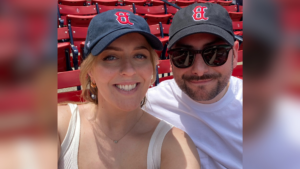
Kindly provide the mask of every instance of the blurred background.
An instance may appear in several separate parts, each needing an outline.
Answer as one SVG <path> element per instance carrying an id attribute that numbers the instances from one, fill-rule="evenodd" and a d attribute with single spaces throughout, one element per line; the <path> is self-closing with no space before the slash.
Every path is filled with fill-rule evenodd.
<path id="1" fill-rule="evenodd" d="M 57 10 L 55 1 L 45 0 L 1 0 L 0 3 L 0 169 L 27 169 L 56 168 L 57 154 L 56 136 L 57 84 L 57 69 L 56 64 L 57 60 L 56 19 Z"/>
<path id="2" fill-rule="evenodd" d="M 57 104 L 57 2 L 49 0 L 0 0 L 0 7 L 0 169 L 39 169 L 56 168 L 57 164 L 56 116 Z M 244 10 L 244 52 L 243 75 L 244 87 L 244 169 L 274 169 L 279 168 L 300 169 L 300 54 L 300 1 L 294 0 L 246 0 L 243 2 Z"/>
<path id="3" fill-rule="evenodd" d="M 243 94 L 244 98 L 243 103 L 243 162 L 245 169 L 268 169 L 266 168 L 278 169 L 282 168 L 295 169 L 300 168 L 300 69 L 300 1 L 292 0 L 253 0 L 249 1 L 244 1 L 244 40 L 244 67 L 243 71 L 244 89 Z"/>

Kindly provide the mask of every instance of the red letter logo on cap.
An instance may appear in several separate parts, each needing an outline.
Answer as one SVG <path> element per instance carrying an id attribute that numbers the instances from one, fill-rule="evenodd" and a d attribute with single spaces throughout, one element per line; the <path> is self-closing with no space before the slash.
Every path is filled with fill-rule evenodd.
<path id="1" fill-rule="evenodd" d="M 116 12 L 117 19 L 116 20 L 121 24 L 125 24 L 134 25 L 134 23 L 130 22 L 129 19 L 129 13 L 125 12 Z"/>
<path id="2" fill-rule="evenodd" d="M 196 21 L 204 20 L 204 21 L 208 20 L 208 17 L 203 16 L 205 15 L 205 11 L 204 10 L 208 8 L 205 6 L 196 6 L 193 11 L 194 15 L 193 13 L 193 19 Z"/>

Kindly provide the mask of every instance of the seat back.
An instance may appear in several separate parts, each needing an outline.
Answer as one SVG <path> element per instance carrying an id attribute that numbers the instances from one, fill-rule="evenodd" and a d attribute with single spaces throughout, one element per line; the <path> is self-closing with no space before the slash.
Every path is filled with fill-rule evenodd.
<path id="1" fill-rule="evenodd" d="M 151 34 L 155 35 L 155 36 L 159 37 L 161 33 L 160 31 L 160 27 L 159 24 L 155 24 L 153 25 L 149 25 L 150 30 Z"/>
<path id="2" fill-rule="evenodd" d="M 193 0 L 175 0 L 175 4 L 181 7 L 182 6 L 188 6 L 195 3 L 197 1 Z"/>
<path id="3" fill-rule="evenodd" d="M 147 2 L 147 0 L 123 0 L 123 5 L 132 5 L 134 2 L 135 5 L 139 5 L 142 6 L 146 4 Z"/>
<path id="4" fill-rule="evenodd" d="M 232 5 L 228 6 L 223 6 L 227 11 L 228 12 L 237 12 L 237 5 Z"/>
<path id="5" fill-rule="evenodd" d="M 58 75 L 58 89 L 80 86 L 80 79 L 79 81 L 80 70 L 73 70 L 75 71 L 59 72 Z M 83 101 L 80 97 L 80 95 L 82 91 L 80 90 L 75 90 L 71 91 L 58 93 L 58 103 L 64 102 L 67 101 L 77 101 L 75 102 Z"/>
<path id="6" fill-rule="evenodd" d="M 136 14 L 165 14 L 165 9 L 164 5 L 154 6 L 147 6 L 135 5 Z"/>
<path id="7" fill-rule="evenodd" d="M 92 0 L 92 2 L 91 0 L 92 4 L 98 3 L 98 5 L 114 6 L 116 6 L 118 5 L 118 0 Z"/>
<path id="8" fill-rule="evenodd" d="M 57 40 L 67 39 L 71 38 L 69 36 L 68 28 L 66 27 L 61 27 L 63 28 L 58 28 L 57 31 L 57 36 L 58 34 Z"/>
<path id="9" fill-rule="evenodd" d="M 89 24 L 93 18 L 94 17 L 97 15 L 82 16 L 76 15 L 67 15 L 66 19 L 69 21 L 67 22 L 73 26 L 80 27 L 88 27 L 89 25 Z"/>
<path id="10" fill-rule="evenodd" d="M 227 1 L 223 0 L 225 1 L 221 0 L 218 0 L 217 3 L 218 4 L 222 6 L 228 6 L 232 4 L 232 0 L 231 1 Z"/>
<path id="11" fill-rule="evenodd" d="M 97 14 L 96 5 L 84 6 L 70 6 L 66 5 L 58 4 L 60 14 L 63 15 L 92 15 Z"/>
<path id="12" fill-rule="evenodd" d="M 162 24 L 163 35 L 164 34 L 169 34 L 169 31 L 171 24 Z"/>
<path id="13" fill-rule="evenodd" d="M 234 21 L 232 22 L 233 30 L 243 30 L 243 21 Z"/>
<path id="14" fill-rule="evenodd" d="M 71 70 L 70 55 L 70 43 L 68 42 L 61 42 L 57 44 L 57 64 L 58 72 L 66 71 Z M 63 27 L 61 28 L 57 28 L 57 39 L 60 40 L 65 40 L 70 39 L 69 35 L 69 31 L 67 27 Z"/>
<path id="15" fill-rule="evenodd" d="M 165 60 L 159 60 L 159 64 L 157 66 L 157 76 L 158 78 L 160 74 L 162 76 L 158 79 L 159 83 L 165 80 L 172 79 L 173 79 L 173 76 L 170 76 L 171 71 L 172 73 L 171 63 L 170 65 L 170 60 L 169 59 Z M 164 76 L 165 73 L 168 73 L 168 76 Z"/>
<path id="16" fill-rule="evenodd" d="M 120 6 L 113 6 L 99 5 L 99 9 L 100 13 L 107 12 L 105 11 L 116 9 L 122 9 L 127 10 L 131 12 L 133 12 L 133 6 L 132 5 Z"/>
<path id="17" fill-rule="evenodd" d="M 86 0 L 59 0 L 58 3 L 63 5 L 74 6 L 85 6 L 86 4 Z"/>

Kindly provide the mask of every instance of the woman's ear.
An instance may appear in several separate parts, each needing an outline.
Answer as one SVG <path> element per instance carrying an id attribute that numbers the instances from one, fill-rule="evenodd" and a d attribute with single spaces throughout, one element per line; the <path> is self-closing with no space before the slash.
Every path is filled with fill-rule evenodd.
<path id="1" fill-rule="evenodd" d="M 91 70 L 90 72 L 89 70 L 88 75 L 90 78 L 91 82 L 94 82 L 94 80 Z"/>

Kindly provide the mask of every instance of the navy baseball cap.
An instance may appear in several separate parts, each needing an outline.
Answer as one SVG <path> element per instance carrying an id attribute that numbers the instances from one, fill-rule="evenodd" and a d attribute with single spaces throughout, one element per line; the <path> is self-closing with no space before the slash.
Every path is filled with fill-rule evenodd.
<path id="1" fill-rule="evenodd" d="M 208 33 L 213 34 L 222 38 L 226 41 L 233 46 L 234 42 L 234 36 L 232 24 L 232 21 L 228 13 L 225 8 L 218 4 L 210 3 L 195 3 L 184 8 L 178 11 L 175 15 L 171 24 L 169 32 L 169 43 L 168 48 L 171 48 L 177 41 L 186 36 L 197 33 Z"/>
<path id="2" fill-rule="evenodd" d="M 140 33 L 146 38 L 148 42 L 154 49 L 158 50 L 162 50 L 163 46 L 161 42 L 157 37 L 150 33 L 150 29 L 145 19 L 129 11 L 121 9 L 114 9 L 97 15 L 92 19 L 89 25 L 86 39 L 84 49 L 84 56 L 87 57 L 91 52 L 95 57 L 99 54 L 111 43 L 115 40 L 123 35 L 130 33 Z"/>

